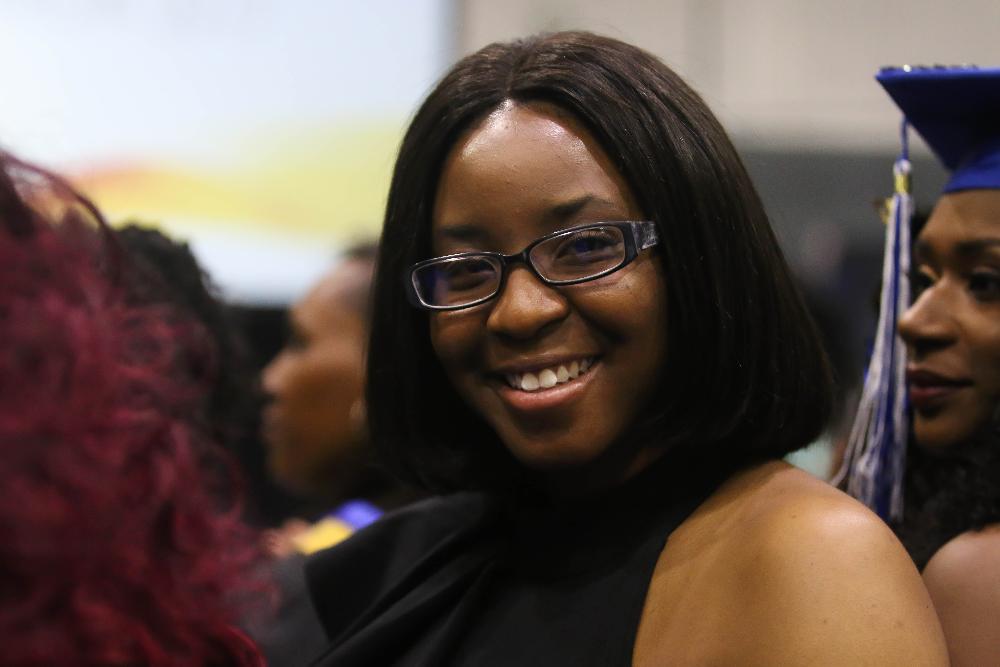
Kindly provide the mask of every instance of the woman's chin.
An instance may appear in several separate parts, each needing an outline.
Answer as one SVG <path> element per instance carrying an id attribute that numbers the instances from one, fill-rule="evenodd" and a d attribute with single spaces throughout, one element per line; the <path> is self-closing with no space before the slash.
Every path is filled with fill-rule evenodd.
<path id="1" fill-rule="evenodd" d="M 658 452 L 647 450 L 637 450 L 627 454 L 605 443 L 594 443 L 592 447 L 582 446 L 578 441 L 559 448 L 550 442 L 547 446 L 529 442 L 521 443 L 509 447 L 509 451 L 519 463 L 531 472 L 539 483 L 555 496 L 578 497 L 594 493 L 621 483 L 643 469 L 658 456 Z"/>
<path id="2" fill-rule="evenodd" d="M 922 418 L 918 416 L 914 418 L 913 429 L 913 438 L 916 444 L 923 450 L 929 453 L 946 453 L 975 436 L 975 430 L 969 428 L 967 423 L 954 423 L 953 421 L 939 418 Z"/>
<path id="3" fill-rule="evenodd" d="M 585 468 L 600 457 L 600 452 L 579 447 L 562 447 L 537 445 L 527 442 L 524 446 L 510 447 L 509 450 L 522 465 L 531 470 L 543 473 L 557 471 L 570 471 Z"/>

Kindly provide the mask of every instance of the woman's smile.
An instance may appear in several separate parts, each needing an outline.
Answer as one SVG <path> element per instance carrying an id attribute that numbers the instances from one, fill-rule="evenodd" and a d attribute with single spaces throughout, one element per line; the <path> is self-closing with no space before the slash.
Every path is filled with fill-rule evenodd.
<path id="1" fill-rule="evenodd" d="M 582 374 L 586 373 L 594 362 L 593 357 L 583 356 L 570 361 L 558 362 L 549 362 L 545 364 L 527 364 L 533 368 L 528 370 L 500 371 L 512 389 L 528 392 L 533 392 L 549 389 L 576 379 Z M 537 370 L 533 369 L 537 366 Z"/>
<path id="2" fill-rule="evenodd" d="M 528 413 L 538 412 L 560 407 L 579 398 L 599 370 L 593 357 L 579 357 L 562 363 L 550 363 L 533 371 L 529 370 L 522 372 L 503 372 L 501 381 L 496 383 L 497 391 L 502 400 L 513 410 Z"/>

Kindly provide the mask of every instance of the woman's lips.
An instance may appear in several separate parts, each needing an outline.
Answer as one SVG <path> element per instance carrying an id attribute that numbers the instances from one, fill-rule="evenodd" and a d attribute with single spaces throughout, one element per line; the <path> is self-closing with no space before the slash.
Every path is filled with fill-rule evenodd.
<path id="1" fill-rule="evenodd" d="M 513 372 L 503 374 L 509 385 L 516 390 L 531 392 L 550 389 L 558 385 L 575 380 L 581 375 L 587 372 L 594 362 L 592 357 L 583 357 L 562 363 L 551 364 L 535 371 Z"/>
<path id="2" fill-rule="evenodd" d="M 599 369 L 599 362 L 588 361 L 575 377 L 564 380 L 560 377 L 558 383 L 550 387 L 534 386 L 534 382 L 529 382 L 527 390 L 514 387 L 522 383 L 514 381 L 506 373 L 504 378 L 496 383 L 497 392 L 506 404 L 517 411 L 526 413 L 542 411 L 560 406 L 576 399 L 585 389 Z"/>
<path id="3" fill-rule="evenodd" d="M 938 407 L 954 394 L 972 384 L 970 380 L 950 377 L 924 369 L 908 369 L 906 376 L 909 388 L 908 392 L 910 403 L 916 410 L 923 410 Z"/>

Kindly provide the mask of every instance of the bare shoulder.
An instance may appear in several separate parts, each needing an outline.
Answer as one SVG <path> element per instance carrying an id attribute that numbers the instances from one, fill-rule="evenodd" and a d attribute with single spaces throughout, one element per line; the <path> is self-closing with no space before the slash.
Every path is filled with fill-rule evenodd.
<path id="1" fill-rule="evenodd" d="M 760 477 L 762 481 L 747 488 L 744 542 L 746 549 L 740 555 L 740 566 L 750 583 L 742 601 L 748 608 L 771 608 L 770 618 L 752 620 L 758 632 L 786 638 L 789 659 L 808 654 L 810 664 L 845 664 L 916 665 L 947 664 L 943 640 L 929 597 L 908 554 L 885 523 L 862 504 L 824 482 L 788 466 L 775 464 L 745 473 L 748 482 Z M 736 478 L 737 489 L 745 481 Z"/>
<path id="2" fill-rule="evenodd" d="M 699 600 L 701 614 L 691 621 L 689 615 L 660 613 L 660 624 L 680 624 L 684 632 L 671 633 L 674 651 L 690 637 L 727 637 L 726 642 L 709 658 L 690 661 L 740 665 L 947 665 L 946 649 L 930 600 L 914 565 L 889 528 L 863 505 L 824 482 L 783 463 L 775 462 L 753 467 L 732 477 L 672 535 L 658 564 L 649 596 Z M 683 598 L 680 582 L 702 581 L 703 591 Z M 661 609 L 663 604 L 647 599 L 647 610 Z"/>
<path id="3" fill-rule="evenodd" d="M 882 555 L 899 556 L 899 563 L 909 570 L 915 569 L 889 527 L 865 506 L 827 483 L 791 466 L 775 462 L 752 468 L 737 475 L 719 490 L 722 498 L 731 498 L 739 509 L 738 514 L 744 526 L 742 538 L 750 541 L 748 545 L 769 552 L 787 567 L 795 554 L 822 549 L 815 555 L 820 559 L 832 556 L 826 548 L 836 543 L 838 557 L 857 543 L 859 553 L 871 553 L 872 549 L 886 552 Z"/>
<path id="4" fill-rule="evenodd" d="M 915 569 L 896 538 L 886 524 L 859 502 L 820 479 L 782 462 L 771 462 L 744 470 L 726 482 L 698 512 L 714 517 L 727 536 L 741 546 L 735 555 L 753 555 L 752 561 L 760 566 L 779 565 L 782 573 L 796 567 L 819 568 L 827 559 L 839 561 L 853 552 L 872 561 L 877 553 L 884 561 L 883 566 L 897 566 L 913 574 Z"/>
<path id="5" fill-rule="evenodd" d="M 748 569 L 756 580 L 768 582 L 758 591 L 764 595 L 778 590 L 787 599 L 826 588 L 838 589 L 841 593 L 865 579 L 883 579 L 888 575 L 919 584 L 916 568 L 888 526 L 865 506 L 821 480 L 785 464 L 771 463 L 742 472 L 719 490 L 719 500 L 733 504 L 727 531 L 735 539 L 734 564 Z"/>
<path id="6" fill-rule="evenodd" d="M 957 666 L 987 664 L 1000 655 L 1000 564 L 1000 526 L 994 525 L 979 531 L 967 532 L 949 541 L 934 555 L 925 568 L 923 576 L 942 624 L 953 664 Z"/>
<path id="7" fill-rule="evenodd" d="M 991 586 L 1000 589 L 1000 525 L 993 524 L 980 531 L 966 532 L 952 539 L 937 551 L 924 569 L 924 578 L 931 592 L 939 591 L 943 593 L 954 592 L 963 594 L 976 592 L 984 586 Z"/>

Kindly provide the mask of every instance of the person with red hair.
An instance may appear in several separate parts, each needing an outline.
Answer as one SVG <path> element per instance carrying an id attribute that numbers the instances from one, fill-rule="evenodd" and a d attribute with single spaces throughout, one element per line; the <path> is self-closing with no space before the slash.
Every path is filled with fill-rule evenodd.
<path id="1" fill-rule="evenodd" d="M 187 373 L 178 372 L 179 350 L 205 345 L 205 335 L 196 323 L 162 305 L 136 304 L 127 295 L 129 282 L 141 278 L 118 247 L 97 208 L 58 178 L 0 152 L 0 448 L 0 634 L 4 664 L 78 666 L 105 665 L 263 665 L 260 653 L 238 626 L 255 597 L 256 538 L 241 522 L 230 463 L 190 417 L 205 388 Z"/>

